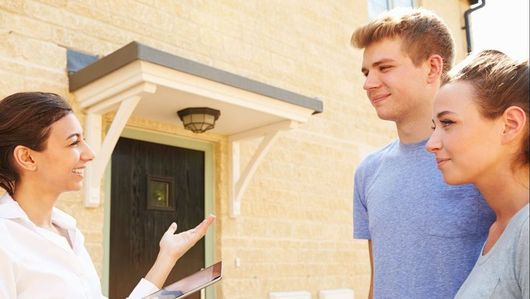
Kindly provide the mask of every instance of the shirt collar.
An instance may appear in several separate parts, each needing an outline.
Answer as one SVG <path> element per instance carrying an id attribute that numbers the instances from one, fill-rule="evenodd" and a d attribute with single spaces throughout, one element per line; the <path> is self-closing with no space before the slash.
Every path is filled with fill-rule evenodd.
<path id="1" fill-rule="evenodd" d="M 12 220 L 19 219 L 25 222 L 28 222 L 34 225 L 30 220 L 27 215 L 17 202 L 6 192 L 4 195 L 0 197 L 0 219 L 10 219 Z M 54 207 L 52 211 L 52 222 L 60 227 L 68 230 L 75 229 L 76 225 L 76 221 L 73 217 L 58 209 Z"/>

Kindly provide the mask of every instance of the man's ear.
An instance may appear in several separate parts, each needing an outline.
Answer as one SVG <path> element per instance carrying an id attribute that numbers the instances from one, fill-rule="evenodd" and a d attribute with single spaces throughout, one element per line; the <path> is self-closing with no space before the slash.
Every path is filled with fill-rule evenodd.
<path id="1" fill-rule="evenodd" d="M 502 143 L 505 144 L 509 143 L 518 138 L 522 134 L 526 134 L 525 129 L 527 126 L 527 119 L 525 111 L 521 107 L 515 106 L 510 106 L 504 111 L 503 115 L 504 129 L 502 135 Z"/>
<path id="2" fill-rule="evenodd" d="M 30 148 L 23 146 L 19 145 L 14 148 L 13 155 L 14 163 L 19 170 L 35 171 L 37 168 L 37 164 L 34 159 L 32 155 L 32 151 Z"/>
<path id="3" fill-rule="evenodd" d="M 432 54 L 427 60 L 426 63 L 428 67 L 429 73 L 428 71 L 427 83 L 432 83 L 434 82 L 441 77 L 443 70 L 443 63 L 444 65 L 443 59 L 440 55 L 436 54 Z"/>

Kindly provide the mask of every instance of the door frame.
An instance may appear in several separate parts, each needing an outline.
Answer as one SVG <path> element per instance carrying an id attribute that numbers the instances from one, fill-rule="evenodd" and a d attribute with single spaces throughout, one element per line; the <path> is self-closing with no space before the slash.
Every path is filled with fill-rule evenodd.
<path id="1" fill-rule="evenodd" d="M 205 166 L 204 172 L 205 176 L 205 194 L 205 216 L 214 213 L 215 209 L 214 194 L 215 194 L 214 185 L 214 166 L 213 145 L 211 142 L 188 139 L 167 133 L 150 131 L 146 129 L 134 128 L 125 127 L 120 136 L 120 137 L 183 148 L 201 151 L 204 152 Z M 111 204 L 110 200 L 111 190 L 111 160 L 109 162 L 104 175 L 104 200 L 103 249 L 103 264 L 101 284 L 103 294 L 107 297 L 109 292 L 110 252 L 110 228 Z M 205 237 L 205 267 L 214 263 L 214 251 L 215 230 L 210 229 Z M 215 293 L 213 288 L 210 287 L 205 290 L 205 298 L 202 294 L 200 298 L 215 299 Z"/>

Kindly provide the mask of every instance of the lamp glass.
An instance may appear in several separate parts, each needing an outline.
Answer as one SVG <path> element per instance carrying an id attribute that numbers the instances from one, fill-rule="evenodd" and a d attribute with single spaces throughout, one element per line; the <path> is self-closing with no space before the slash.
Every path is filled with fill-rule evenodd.
<path id="1" fill-rule="evenodd" d="M 221 113 L 217 110 L 213 109 L 204 107 L 198 107 L 196 108 L 188 108 L 181 110 L 177 112 L 183 123 L 185 128 L 194 132 L 195 133 L 202 133 L 206 131 L 214 128 L 215 122 L 218 118 Z"/>

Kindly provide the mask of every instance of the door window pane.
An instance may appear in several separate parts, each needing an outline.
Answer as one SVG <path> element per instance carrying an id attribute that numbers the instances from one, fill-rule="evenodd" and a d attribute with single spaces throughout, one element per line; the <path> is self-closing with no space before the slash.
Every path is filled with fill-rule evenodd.
<path id="1" fill-rule="evenodd" d="M 148 175 L 147 190 L 148 194 L 147 203 L 147 209 L 152 210 L 174 210 L 174 206 L 173 189 L 173 177 L 165 177 Z"/>

